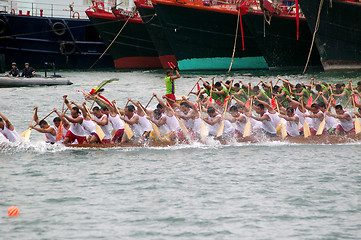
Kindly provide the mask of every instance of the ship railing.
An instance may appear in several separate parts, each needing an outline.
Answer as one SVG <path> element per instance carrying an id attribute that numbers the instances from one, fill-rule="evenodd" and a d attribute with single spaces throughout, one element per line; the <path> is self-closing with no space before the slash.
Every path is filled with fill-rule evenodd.
<path id="1" fill-rule="evenodd" d="M 26 1 L 18 1 L 0 2 L 0 12 L 12 14 L 17 15 L 31 16 L 48 17 L 74 18 L 79 18 L 86 19 L 87 17 L 85 11 L 90 5 L 76 5 L 73 3 L 68 5 L 64 4 L 52 3 L 46 3 L 38 2 L 34 3 L 32 0 Z"/>

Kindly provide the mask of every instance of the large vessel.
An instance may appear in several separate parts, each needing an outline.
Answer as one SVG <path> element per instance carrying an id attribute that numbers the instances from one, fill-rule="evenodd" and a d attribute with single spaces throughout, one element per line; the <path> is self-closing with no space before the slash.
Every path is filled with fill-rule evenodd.
<path id="1" fill-rule="evenodd" d="M 73 12 L 67 17 L 54 17 L 54 12 L 46 11 L 47 7 L 45 5 L 44 9 L 34 9 L 30 10 L 22 9 L 13 9 L 5 8 L 0 14 L 0 55 L 6 60 L 2 63 L 10 67 L 12 62 L 16 62 L 21 65 L 28 61 L 34 68 L 43 68 L 45 62 L 54 63 L 59 68 L 89 68 L 100 56 L 105 50 L 105 46 L 89 19 L 81 18 L 79 12 Z M 94 67 L 114 67 L 110 54 L 106 54 Z"/>
<path id="2" fill-rule="evenodd" d="M 283 70 L 303 69 L 306 65 L 312 39 L 312 36 L 310 32 L 305 18 L 295 6 L 289 6 L 282 4 L 277 4 L 273 3 L 269 0 L 258 1 L 258 4 L 246 4 L 241 7 L 242 11 L 242 17 L 248 28 L 254 37 L 270 69 Z M 316 66 L 321 67 L 320 57 L 316 48 L 312 52 L 310 57 L 309 66 Z"/>
<path id="3" fill-rule="evenodd" d="M 191 1 L 185 0 L 153 0 L 152 2 L 158 16 L 174 53 L 178 62 L 179 68 L 183 70 L 223 70 L 229 68 L 232 60 L 232 55 L 235 44 L 235 39 L 237 39 L 233 64 L 231 69 L 260 69 L 269 68 L 247 26 L 243 24 L 243 30 L 239 26 L 237 37 L 236 35 L 238 16 L 238 11 L 235 5 L 224 5 L 206 6 L 202 1 L 198 0 Z"/>
<path id="4" fill-rule="evenodd" d="M 164 69 L 165 68 L 169 68 L 168 62 L 172 62 L 177 66 L 177 61 L 174 55 L 170 45 L 157 16 L 155 12 L 154 8 L 151 2 L 147 0 L 135 0 L 134 2 L 140 15 L 151 38 L 155 47 L 158 52 L 160 61 Z"/>
<path id="5" fill-rule="evenodd" d="M 325 71 L 336 70 L 361 70 L 361 2 L 354 0 L 298 0 L 301 8 L 307 19 L 312 34 L 316 29 L 315 45 L 316 45 L 320 55 L 322 64 Z"/>
<path id="6" fill-rule="evenodd" d="M 105 10 L 103 2 L 96 2 L 93 7 L 89 9 L 86 13 L 103 39 L 105 44 L 109 47 L 109 51 L 113 58 L 114 64 L 117 69 L 129 69 L 138 68 L 142 69 L 151 68 L 161 68 L 162 66 L 160 62 L 158 54 L 141 18 L 137 11 L 128 11 L 121 9 L 116 9 L 114 8 L 110 11 Z"/>

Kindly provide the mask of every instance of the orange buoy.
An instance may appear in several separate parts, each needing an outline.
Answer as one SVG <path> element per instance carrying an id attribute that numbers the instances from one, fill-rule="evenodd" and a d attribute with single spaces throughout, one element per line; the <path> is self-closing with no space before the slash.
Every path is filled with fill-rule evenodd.
<path id="1" fill-rule="evenodd" d="M 11 216 L 16 216 L 19 214 L 19 210 L 18 207 L 14 206 L 12 206 L 8 208 L 8 215 Z"/>

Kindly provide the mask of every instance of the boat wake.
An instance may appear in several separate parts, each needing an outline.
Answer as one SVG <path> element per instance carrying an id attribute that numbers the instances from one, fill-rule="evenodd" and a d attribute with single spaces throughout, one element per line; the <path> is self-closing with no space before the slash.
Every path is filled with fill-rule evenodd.
<path id="1" fill-rule="evenodd" d="M 45 142 L 41 141 L 37 142 L 21 142 L 15 143 L 7 142 L 3 141 L 5 142 L 0 142 L 0 152 L 3 153 L 12 153 L 25 152 L 44 153 L 55 152 L 66 151 L 67 149 L 64 145 L 60 144 L 49 144 Z"/>

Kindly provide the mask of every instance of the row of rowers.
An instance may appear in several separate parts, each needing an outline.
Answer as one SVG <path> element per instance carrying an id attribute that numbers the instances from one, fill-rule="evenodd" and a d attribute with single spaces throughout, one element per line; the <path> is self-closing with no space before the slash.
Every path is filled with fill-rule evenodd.
<path id="1" fill-rule="evenodd" d="M 281 105 L 285 107 L 289 106 L 290 102 L 287 98 L 287 96 L 301 100 L 305 102 L 308 102 L 313 99 L 319 98 L 319 102 L 324 102 L 325 97 L 327 100 L 332 94 L 336 102 L 342 105 L 346 104 L 351 94 L 355 94 L 361 99 L 361 82 L 358 82 L 356 86 L 352 86 L 350 79 L 348 86 L 343 83 L 329 84 L 325 82 L 315 82 L 312 77 L 310 84 L 301 83 L 293 84 L 287 80 L 279 78 L 274 87 L 271 80 L 268 84 L 262 80 L 256 85 L 252 87 L 250 83 L 246 84 L 241 81 L 232 85 L 233 81 L 217 82 L 213 85 L 201 78 L 200 79 L 203 83 L 203 88 L 198 87 L 198 91 L 190 92 L 198 96 L 204 94 L 209 96 L 220 106 L 222 107 L 228 94 L 235 96 L 239 100 L 246 102 L 250 96 L 255 96 L 263 101 L 270 102 L 271 98 L 275 97 Z M 280 80 L 283 84 L 280 86 L 276 85 Z M 358 107 L 361 107 L 357 100 Z M 262 89 L 259 86 L 261 83 Z M 324 98 L 321 97 L 322 94 Z"/>

